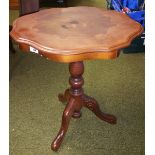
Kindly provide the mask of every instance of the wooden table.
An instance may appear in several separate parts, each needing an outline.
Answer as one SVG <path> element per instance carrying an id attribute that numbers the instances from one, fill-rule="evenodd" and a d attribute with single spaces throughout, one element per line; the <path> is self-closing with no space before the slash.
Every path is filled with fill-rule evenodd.
<path id="1" fill-rule="evenodd" d="M 69 63 L 69 71 L 71 75 L 69 79 L 70 88 L 65 90 L 64 94 L 59 94 L 58 97 L 61 102 L 67 101 L 67 104 L 63 113 L 62 118 L 62 122 L 61 127 L 56 137 L 52 143 L 51 147 L 55 152 L 59 148 L 63 140 L 68 128 L 71 117 L 78 118 L 82 115 L 80 111 L 82 107 L 85 107 L 92 111 L 96 116 L 102 120 L 112 124 L 116 124 L 116 117 L 112 115 L 101 112 L 101 111 L 97 102 L 94 98 L 87 96 L 82 89 L 82 85 L 84 84 L 84 80 L 82 76 L 84 72 L 84 67 L 83 60 L 94 59 L 113 59 L 118 57 L 120 52 L 120 48 L 127 47 L 131 43 L 132 39 L 142 33 L 143 29 L 141 25 L 131 19 L 125 14 L 120 13 L 115 11 L 109 11 L 93 7 L 70 7 L 68 8 L 57 8 L 47 9 L 28 15 L 21 17 L 14 21 L 13 25 L 13 29 L 10 34 L 14 40 L 18 43 L 20 48 L 24 51 L 29 51 L 34 52 L 50 60 L 61 62 Z"/>

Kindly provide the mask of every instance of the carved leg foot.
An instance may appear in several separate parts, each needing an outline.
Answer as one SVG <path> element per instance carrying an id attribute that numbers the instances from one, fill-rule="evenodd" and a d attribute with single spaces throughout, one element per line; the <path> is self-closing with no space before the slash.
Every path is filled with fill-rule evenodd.
<path id="1" fill-rule="evenodd" d="M 100 119 L 112 124 L 116 124 L 117 120 L 117 118 L 115 116 L 101 112 L 100 108 L 97 102 L 94 98 L 92 98 L 86 95 L 84 95 L 83 98 L 83 102 L 84 106 L 93 112 L 96 116 L 100 118 Z"/>
<path id="2" fill-rule="evenodd" d="M 63 113 L 62 118 L 62 122 L 61 127 L 56 137 L 52 143 L 51 145 L 51 149 L 55 151 L 57 151 L 59 148 L 63 140 L 68 128 L 70 120 L 74 112 L 76 106 L 74 98 L 71 98 L 67 105 L 66 106 L 66 107 Z"/>
<path id="3" fill-rule="evenodd" d="M 69 101 L 70 98 L 69 89 L 66 89 L 64 94 L 60 94 L 62 93 L 58 94 L 58 98 L 60 102 L 61 101 L 63 103 Z"/>

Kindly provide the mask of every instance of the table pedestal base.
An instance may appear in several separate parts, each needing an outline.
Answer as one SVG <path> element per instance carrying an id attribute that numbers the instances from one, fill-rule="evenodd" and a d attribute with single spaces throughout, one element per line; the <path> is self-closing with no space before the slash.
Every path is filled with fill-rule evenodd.
<path id="1" fill-rule="evenodd" d="M 67 100 L 67 104 L 63 113 L 62 118 L 62 122 L 61 127 L 56 137 L 52 143 L 51 145 L 51 149 L 55 151 L 57 151 L 59 148 L 63 140 L 68 128 L 71 117 L 77 118 L 81 117 L 81 113 L 80 111 L 82 107 L 85 107 L 92 111 L 96 116 L 102 120 L 115 125 L 117 120 L 115 116 L 101 112 L 101 111 L 97 102 L 94 98 L 88 96 L 83 93 L 82 85 L 84 84 L 84 79 L 83 81 L 82 75 L 84 71 L 84 67 L 83 62 L 74 62 L 69 64 L 69 70 L 71 75 L 69 81 L 71 87 L 70 89 L 66 89 L 64 94 L 59 94 L 58 97 L 61 102 L 66 102 Z"/>

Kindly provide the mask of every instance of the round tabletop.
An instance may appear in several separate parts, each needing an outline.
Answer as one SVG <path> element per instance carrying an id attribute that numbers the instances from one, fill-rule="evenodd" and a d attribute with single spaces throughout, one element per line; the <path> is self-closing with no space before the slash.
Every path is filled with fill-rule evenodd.
<path id="1" fill-rule="evenodd" d="M 69 7 L 67 8 L 59 8 L 45 9 L 38 12 L 20 17 L 14 21 L 12 30 L 10 34 L 14 40 L 18 43 L 20 48 L 27 51 L 35 52 L 49 59 L 61 62 L 71 62 L 80 61 L 88 59 L 111 59 L 117 57 L 120 49 L 128 46 L 134 38 L 140 34 L 143 30 L 142 26 L 138 23 L 131 19 L 125 14 L 110 10 L 104 10 L 99 8 L 91 7 Z"/>

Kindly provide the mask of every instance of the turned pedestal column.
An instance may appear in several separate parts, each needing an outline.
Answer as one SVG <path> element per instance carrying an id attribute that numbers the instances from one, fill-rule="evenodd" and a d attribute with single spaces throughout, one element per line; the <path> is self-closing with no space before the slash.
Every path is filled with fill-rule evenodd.
<path id="1" fill-rule="evenodd" d="M 51 149 L 55 151 L 57 151 L 61 144 L 67 131 L 71 117 L 75 118 L 79 118 L 81 116 L 81 112 L 80 111 L 83 106 L 87 108 L 93 112 L 96 116 L 105 121 L 112 124 L 116 124 L 116 117 L 112 115 L 103 113 L 100 109 L 98 104 L 96 100 L 84 94 L 84 92 L 82 88 L 82 86 L 84 83 L 84 81 L 82 75 L 84 72 L 84 65 L 82 61 L 78 62 L 73 62 L 69 64 L 69 71 L 71 75 L 69 79 L 69 82 L 71 86 L 70 89 L 66 89 L 64 94 L 59 94 L 58 97 L 61 102 L 67 101 L 67 104 L 63 113 L 62 118 L 62 122 L 61 127 L 58 133 L 58 134 L 54 140 L 51 145 Z"/>

